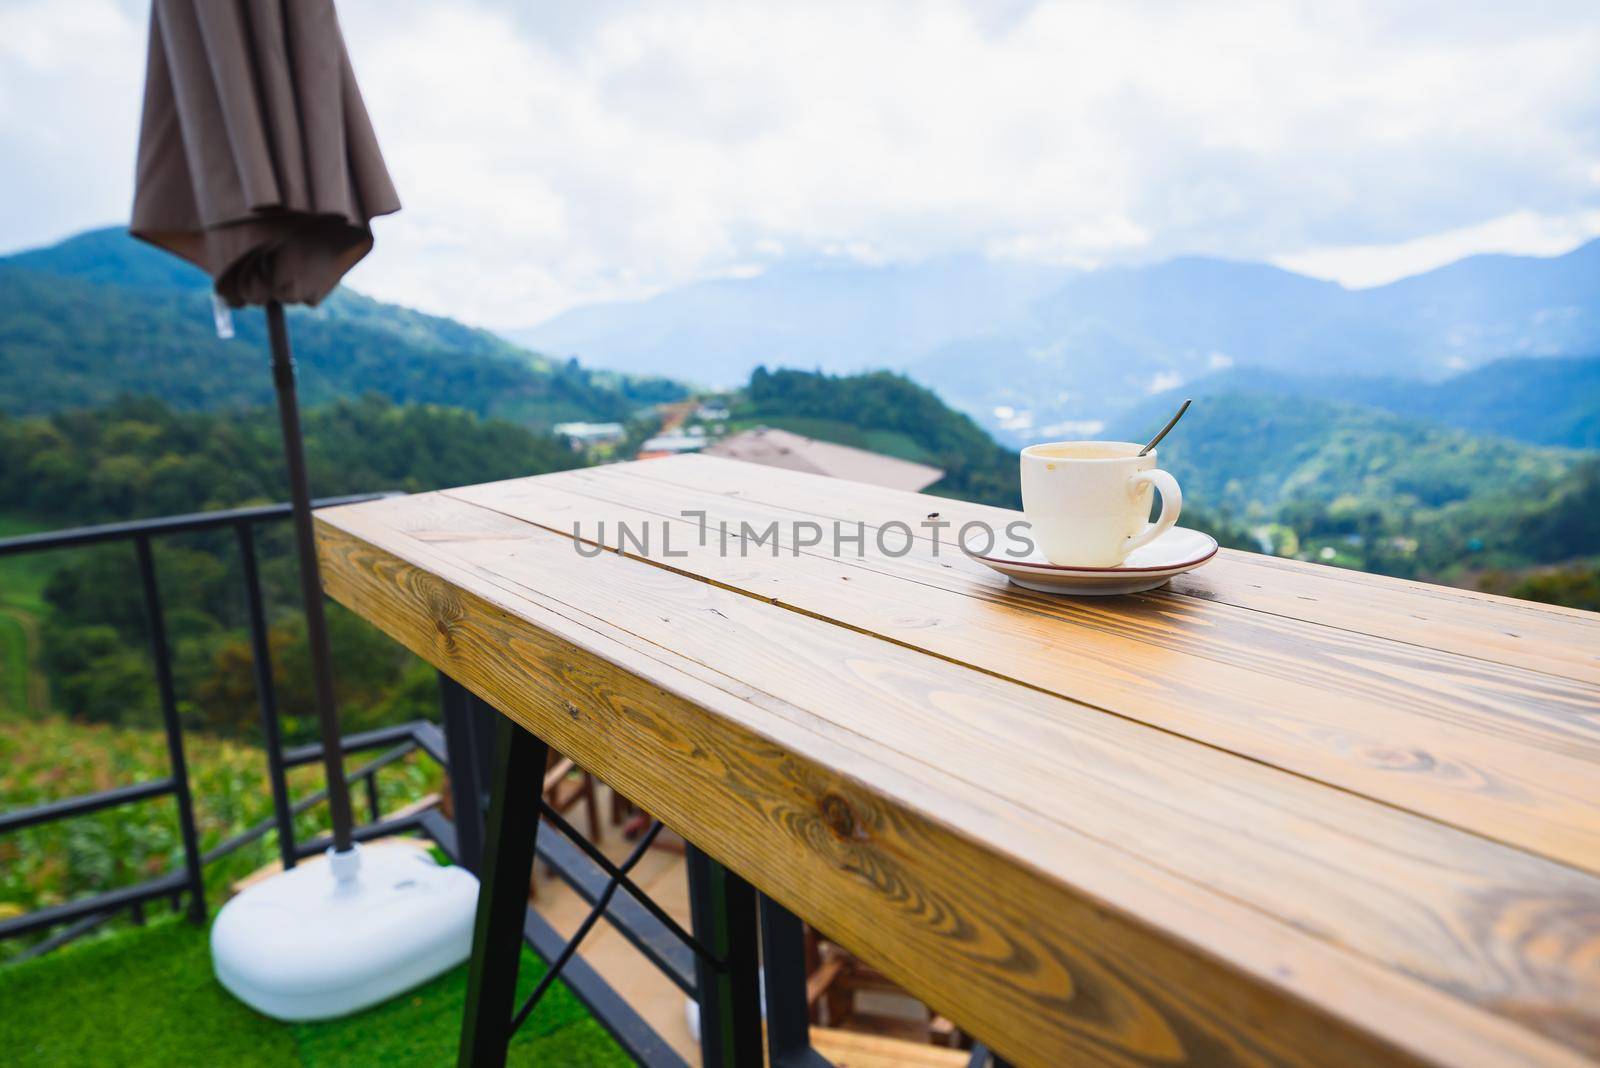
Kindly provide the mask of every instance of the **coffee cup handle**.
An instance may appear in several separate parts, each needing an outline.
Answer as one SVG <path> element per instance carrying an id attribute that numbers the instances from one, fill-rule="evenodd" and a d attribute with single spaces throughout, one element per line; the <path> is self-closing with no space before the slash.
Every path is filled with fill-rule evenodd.
<path id="1" fill-rule="evenodd" d="M 1175 524 L 1180 514 L 1182 505 L 1182 495 L 1180 487 L 1174 477 L 1164 470 L 1153 469 L 1134 473 L 1130 480 L 1130 491 L 1135 487 L 1145 484 L 1153 485 L 1161 496 L 1161 510 L 1156 522 L 1144 531 L 1128 538 L 1124 548 L 1125 553 L 1129 553 L 1153 541 L 1171 529 Z"/>

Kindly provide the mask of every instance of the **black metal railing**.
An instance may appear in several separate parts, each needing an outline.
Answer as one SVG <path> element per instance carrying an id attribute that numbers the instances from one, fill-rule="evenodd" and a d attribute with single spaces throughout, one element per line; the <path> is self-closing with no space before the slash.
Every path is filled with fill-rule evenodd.
<path id="1" fill-rule="evenodd" d="M 176 908 L 186 894 L 189 918 L 201 923 L 206 915 L 203 866 L 266 833 L 258 827 L 201 854 L 164 614 L 152 542 L 156 537 L 232 529 L 241 553 L 256 684 L 283 863 L 288 867 L 306 853 L 294 840 L 278 725 L 254 533 L 257 524 L 289 518 L 289 504 L 275 504 L 51 531 L 0 540 L 0 557 L 117 543 L 133 546 L 169 767 L 165 777 L 0 814 L 0 834 L 148 799 L 170 795 L 175 799 L 182 850 L 181 867 L 141 882 L 0 921 L 0 939 L 70 925 L 31 948 L 27 956 L 47 952 L 125 910 L 140 910 L 147 901 L 170 897 Z M 318 506 L 345 504 L 382 497 L 380 493 L 319 500 Z"/>
<path id="2" fill-rule="evenodd" d="M 289 519 L 289 505 L 279 504 L 61 530 L 0 540 L 0 557 L 126 542 L 133 547 L 169 764 L 164 777 L 0 813 L 0 835 L 154 798 L 175 798 L 183 856 L 173 871 L 0 921 L 0 939 L 51 932 L 19 956 L 39 956 L 90 932 L 121 913 L 142 920 L 146 903 L 166 899 L 197 923 L 207 918 L 203 868 L 275 832 L 281 862 L 286 868 L 330 846 L 326 836 L 297 840 L 294 819 L 327 800 L 326 788 L 295 800 L 288 791 L 287 771 L 322 760 L 322 744 L 283 747 L 256 537 L 259 524 Z M 231 530 L 239 553 L 259 719 L 273 807 L 271 816 L 201 852 L 153 543 L 162 536 Z M 473 697 L 441 675 L 441 726 L 422 720 L 344 736 L 340 744 L 344 754 L 378 753 L 346 773 L 348 783 L 364 785 L 368 818 L 353 830 L 357 841 L 417 832 L 430 838 L 455 861 L 476 872 L 481 862 L 487 798 L 478 786 L 492 757 L 491 737 Z M 692 936 L 626 878 L 595 847 L 552 809 L 545 814 L 572 838 L 544 835 L 540 859 L 682 989 L 693 996 Z M 635 1059 L 646 1065 L 681 1066 L 684 1061 L 581 957 L 543 918 L 530 909 L 523 930 L 525 941 L 546 960 L 563 965 L 552 969 Z M 431 809 L 386 819 L 378 805 L 377 773 L 412 753 L 423 753 L 450 773 L 455 820 Z M 353 503 L 382 496 L 371 494 L 316 501 L 316 507 Z"/>
<path id="3" fill-rule="evenodd" d="M 322 759 L 321 744 L 282 747 L 255 536 L 258 524 L 290 518 L 290 505 L 278 504 L 57 531 L 0 540 L 0 557 L 124 541 L 134 546 L 169 763 L 167 776 L 0 814 L 0 834 L 167 795 L 175 798 L 183 853 L 179 868 L 139 882 L 0 921 L 0 939 L 55 929 L 23 955 L 47 953 L 126 911 L 142 921 L 146 902 L 167 899 L 197 924 L 207 919 L 203 868 L 274 831 L 285 868 L 330 846 L 327 836 L 297 841 L 293 820 L 327 799 L 326 788 L 296 800 L 288 794 L 287 770 Z M 541 797 L 537 817 L 560 834 L 530 835 L 535 856 L 592 908 L 573 939 L 565 939 L 531 906 L 520 919 L 523 941 L 549 965 L 544 981 L 508 1023 L 507 1035 L 535 1009 L 540 995 L 559 977 L 635 1061 L 653 1068 L 684 1068 L 686 1062 L 576 951 L 584 936 L 603 918 L 700 1008 L 704 1064 L 735 1065 L 735 1052 L 760 1042 L 764 1016 L 767 1061 L 776 1068 L 826 1068 L 830 1064 L 811 1047 L 803 925 L 797 918 L 689 845 L 687 866 L 693 921 L 687 931 L 628 876 L 661 827 L 653 822 L 628 859 L 616 864 Z M 201 852 L 151 539 L 166 535 L 232 529 L 239 548 L 256 692 L 274 814 Z M 353 829 L 356 841 L 403 834 L 424 834 L 456 863 L 482 875 L 498 732 L 506 729 L 501 713 L 441 673 L 441 726 L 424 720 L 344 736 L 340 744 L 344 754 L 382 752 L 346 773 L 347 783 L 364 785 L 369 818 Z M 448 772 L 453 819 L 432 807 L 385 819 L 379 804 L 376 775 L 412 753 L 425 754 Z M 765 1000 L 756 996 L 756 939 L 760 940 Z M 380 493 L 315 501 L 316 508 L 373 499 Z M 999 1063 L 977 1046 L 968 1061 L 972 1068 Z"/>

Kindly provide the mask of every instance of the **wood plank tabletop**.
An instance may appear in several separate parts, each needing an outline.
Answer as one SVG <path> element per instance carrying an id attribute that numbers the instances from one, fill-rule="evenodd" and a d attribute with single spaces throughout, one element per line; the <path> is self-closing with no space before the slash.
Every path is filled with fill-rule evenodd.
<path id="1" fill-rule="evenodd" d="M 729 867 L 1019 1064 L 1592 1064 L 1600 1062 L 1600 616 L 1231 551 L 1158 591 L 1128 597 L 1071 599 L 1022 591 L 960 553 L 955 536 L 968 521 L 1002 527 L 1019 516 L 1002 510 L 702 456 L 581 470 L 323 510 L 316 517 L 327 591 L 614 786 Z"/>

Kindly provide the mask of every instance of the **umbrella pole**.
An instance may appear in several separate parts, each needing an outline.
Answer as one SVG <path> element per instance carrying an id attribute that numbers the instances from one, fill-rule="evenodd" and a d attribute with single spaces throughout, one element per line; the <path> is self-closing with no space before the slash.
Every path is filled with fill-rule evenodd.
<path id="1" fill-rule="evenodd" d="M 310 499 L 297 397 L 294 364 L 282 303 L 273 300 L 265 304 L 273 369 L 291 497 L 294 528 L 318 716 L 336 852 L 348 852 L 352 846 L 352 820 L 348 786 L 345 777 L 324 606 L 313 531 Z"/>

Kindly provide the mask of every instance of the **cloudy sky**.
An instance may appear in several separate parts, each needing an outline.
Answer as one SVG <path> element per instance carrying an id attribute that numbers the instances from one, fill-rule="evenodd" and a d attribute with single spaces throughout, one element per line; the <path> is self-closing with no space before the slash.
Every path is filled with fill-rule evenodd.
<path id="1" fill-rule="evenodd" d="M 464 0 L 342 0 L 339 6 L 354 62 L 406 209 L 378 223 L 378 249 L 351 279 L 368 293 L 494 327 L 523 327 L 580 302 L 635 296 L 704 277 L 755 272 L 784 257 L 829 255 L 896 263 L 964 252 L 1086 265 L 1154 260 L 1185 252 L 1268 260 L 1352 285 L 1372 285 L 1482 250 L 1557 254 L 1600 232 L 1600 13 L 1595 2 L 1136 2 L 715 2 L 711 0 L 586 0 L 583 4 Z M 131 0 L 0 0 L 0 252 L 127 219 L 148 10 Z"/>

